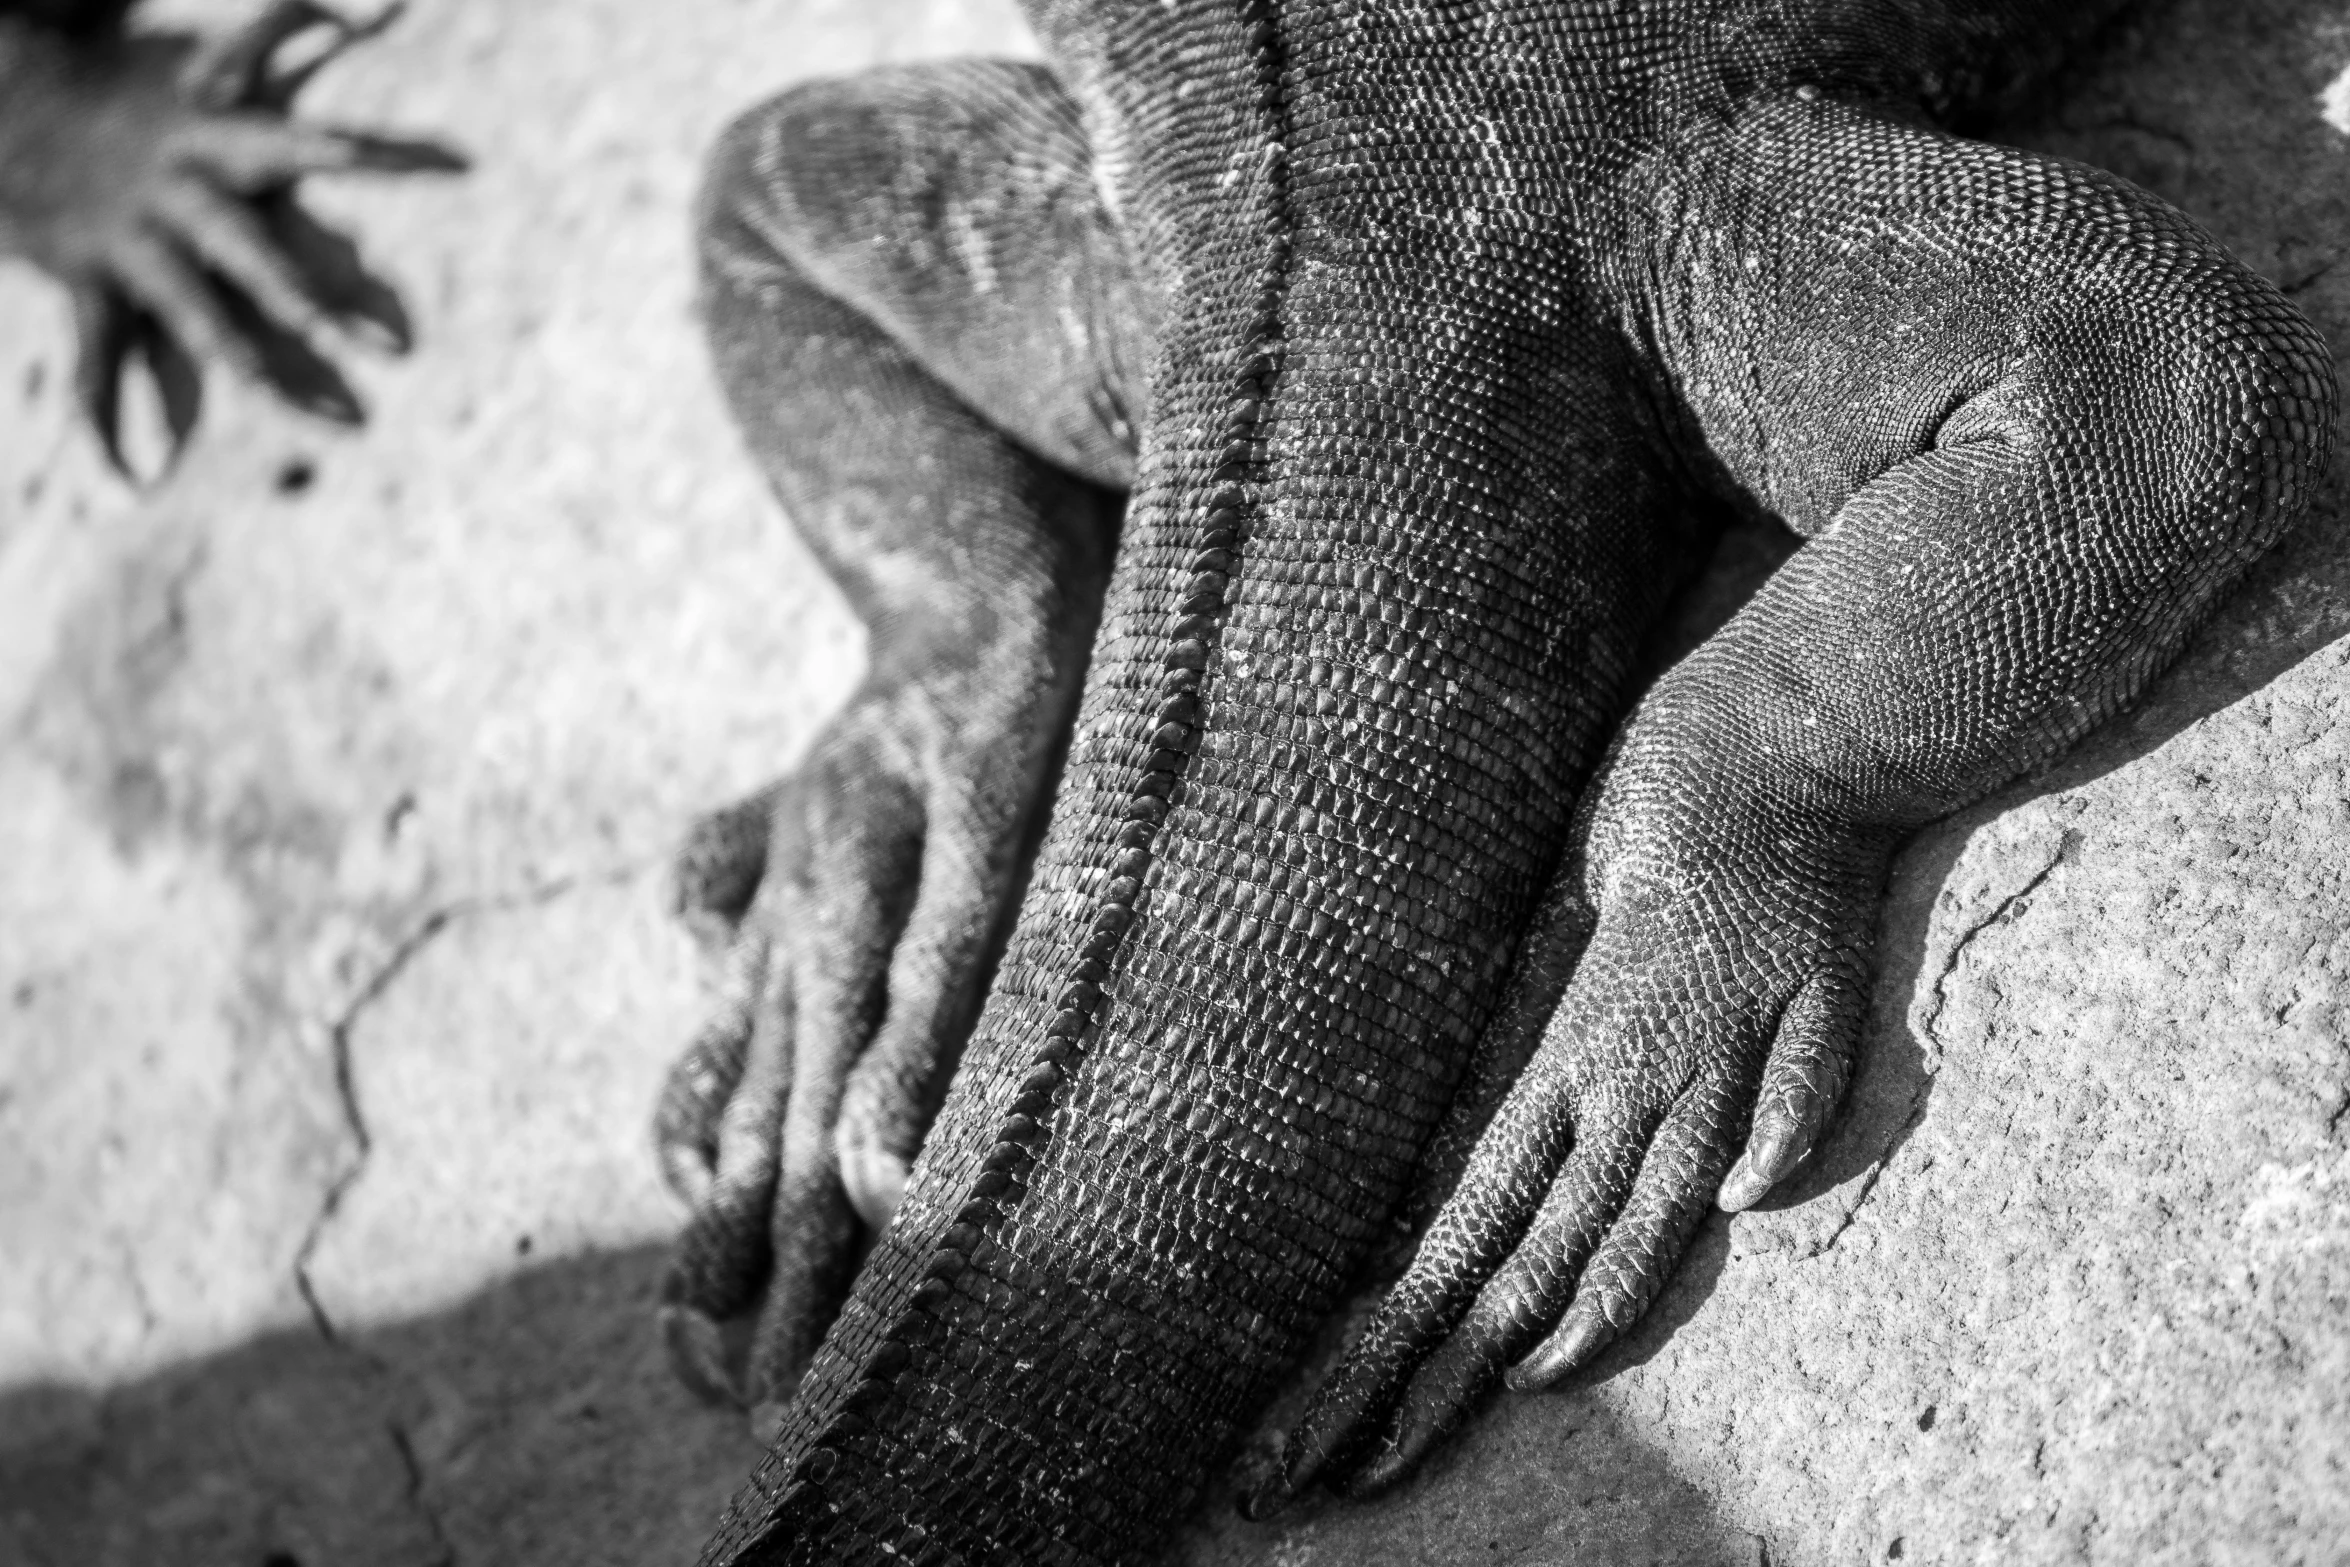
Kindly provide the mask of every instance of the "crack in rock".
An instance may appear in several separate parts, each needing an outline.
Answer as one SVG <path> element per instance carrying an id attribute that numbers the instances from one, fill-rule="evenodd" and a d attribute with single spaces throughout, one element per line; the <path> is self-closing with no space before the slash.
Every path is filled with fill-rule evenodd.
<path id="1" fill-rule="evenodd" d="M 1948 1003 L 1947 985 L 1969 948 L 1982 933 L 2009 920 L 2064 861 L 2078 836 L 2069 828 L 2059 834 L 2045 861 L 2015 890 L 2001 899 L 1985 916 L 1964 929 L 1948 949 L 1931 986 L 1932 1009 L 1918 1026 L 1936 1064 L 1946 1052 L 1938 1027 Z M 1902 1117 L 1862 1176 L 1852 1198 L 1830 1232 L 1809 1255 L 1815 1257 L 1826 1254 L 1852 1225 L 1858 1212 L 1881 1179 L 1894 1150 L 1902 1145 L 1922 1118 L 1935 1070 L 1932 1064 L 1922 1071 Z"/>
<path id="2" fill-rule="evenodd" d="M 2003 922 L 2049 878 L 2074 845 L 2077 835 L 2069 829 L 2061 832 L 2044 863 L 2018 888 L 2001 900 L 1985 917 L 1968 927 L 1950 947 L 1931 987 L 1933 1006 L 1921 1027 L 1938 1058 L 1945 1051 L 1939 1032 L 1940 1021 L 1948 1003 L 1947 984 L 1968 949 L 1983 932 Z"/>
<path id="3" fill-rule="evenodd" d="M 640 868 L 631 866 L 595 873 L 558 877 L 519 892 L 460 898 L 426 912 L 366 978 L 327 1029 L 337 1101 L 354 1153 L 328 1183 L 294 1256 L 293 1281 L 321 1340 L 365 1366 L 370 1375 L 390 1381 L 400 1374 L 394 1363 L 342 1333 L 311 1277 L 314 1260 L 348 1194 L 367 1171 L 375 1141 L 355 1083 L 353 1039 L 361 1018 L 377 1004 L 427 947 L 464 920 L 548 905 L 568 894 L 590 887 L 614 885 L 637 875 Z M 397 1413 L 387 1413 L 384 1426 L 405 1476 L 405 1500 L 423 1522 L 434 1547 L 429 1567 L 456 1567 L 458 1556 L 453 1540 L 429 1497 L 426 1471 L 408 1425 Z"/>
<path id="4" fill-rule="evenodd" d="M 1904 1141 L 1922 1117 L 1930 1076 L 1922 1079 L 1913 1093 L 1903 1118 L 1886 1140 L 1882 1151 L 1863 1173 L 1851 1201 L 1843 1207 L 1839 1217 L 1830 1231 L 1808 1255 L 1816 1258 L 1832 1250 L 1843 1233 L 1850 1229 L 1860 1208 L 1871 1194 L 1882 1175 L 1893 1150 Z"/>
<path id="5" fill-rule="evenodd" d="M 344 1200 L 368 1168 L 374 1140 L 356 1088 L 352 1039 L 361 1017 L 377 1004 L 414 960 L 440 936 L 463 920 L 544 906 L 578 890 L 621 883 L 637 873 L 637 867 L 622 867 L 601 872 L 557 877 L 521 891 L 459 898 L 427 912 L 368 976 L 327 1029 L 336 1095 L 354 1155 L 330 1182 L 295 1254 L 293 1280 L 321 1337 L 330 1343 L 341 1343 L 340 1331 L 317 1293 L 311 1274 L 313 1260 Z"/>
<path id="6" fill-rule="evenodd" d="M 314 1257 L 345 1197 L 364 1173 L 373 1150 L 372 1134 L 357 1095 L 352 1066 L 351 1034 L 361 1014 L 387 990 L 405 967 L 468 908 L 462 900 L 429 912 L 366 980 L 327 1031 L 334 1082 L 344 1126 L 352 1141 L 353 1154 L 330 1181 L 296 1252 L 293 1268 L 294 1283 L 320 1336 L 331 1345 L 343 1342 L 337 1328 L 317 1293 L 310 1273 Z"/>
<path id="7" fill-rule="evenodd" d="M 427 1493 L 425 1473 L 406 1424 L 394 1416 L 387 1420 L 387 1430 L 406 1477 L 406 1500 L 426 1525 L 432 1542 L 431 1567 L 456 1567 L 457 1555 L 454 1544 Z"/>

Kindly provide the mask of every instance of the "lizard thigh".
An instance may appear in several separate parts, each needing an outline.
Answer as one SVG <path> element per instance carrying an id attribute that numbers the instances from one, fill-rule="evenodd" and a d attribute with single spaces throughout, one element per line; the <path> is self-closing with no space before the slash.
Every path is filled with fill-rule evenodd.
<path id="1" fill-rule="evenodd" d="M 2051 755 L 2132 696 L 2306 499 L 2331 416 L 2332 388 L 2322 346 L 2290 305 L 2170 207 L 2108 174 L 1917 127 L 1826 98 L 1758 105 L 1720 131 L 1691 178 L 1652 205 L 1680 215 L 1678 286 L 1657 302 L 1655 333 L 1725 484 L 1784 518 L 1811 542 L 1690 667 L 1645 723 L 1667 728 L 1673 709 L 1749 708 L 1757 670 L 1781 689 L 1811 692 L 1818 710 L 1770 716 L 1803 732 L 1761 737 L 1764 753 L 1836 780 L 1843 811 L 1899 831 L 1917 827 Z"/>
<path id="2" fill-rule="evenodd" d="M 1027 451 L 1100 486 L 1122 490 L 1130 484 L 1151 315 L 1118 230 L 1102 204 L 1076 104 L 1041 65 L 960 59 L 878 70 L 796 86 L 741 116 L 720 139 L 707 173 L 697 226 L 705 273 L 715 283 L 750 282 L 750 289 L 711 288 L 707 324 L 722 352 L 743 308 L 759 309 L 757 282 L 781 268 L 870 323 L 964 405 Z"/>

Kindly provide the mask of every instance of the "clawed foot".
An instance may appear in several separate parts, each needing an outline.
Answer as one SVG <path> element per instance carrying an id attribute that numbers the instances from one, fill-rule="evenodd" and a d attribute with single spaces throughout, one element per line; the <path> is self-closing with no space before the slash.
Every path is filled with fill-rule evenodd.
<path id="1" fill-rule="evenodd" d="M 444 172 L 463 169 L 464 158 L 439 143 L 390 138 L 295 120 L 290 113 L 295 95 L 320 68 L 390 23 L 396 6 L 359 25 L 305 0 L 278 0 L 244 28 L 217 41 L 134 35 L 83 61 L 31 169 L 0 170 L 19 183 L 38 182 L 19 202 L 31 215 L 32 257 L 68 283 L 80 342 L 77 400 L 116 468 L 129 475 L 119 416 L 126 366 L 143 361 L 155 381 L 169 434 L 167 469 L 198 421 L 202 364 L 215 360 L 315 417 L 350 426 L 364 419 L 359 398 L 320 342 L 355 341 L 388 353 L 404 352 L 411 339 L 408 317 L 391 287 L 365 268 L 351 240 L 311 218 L 294 196 L 300 178 L 325 171 Z"/>
<path id="2" fill-rule="evenodd" d="M 1493 1118 L 1407 1269 L 1318 1394 L 1287 1445 L 1280 1470 L 1247 1502 L 1251 1517 L 1270 1513 L 1316 1479 L 1351 1496 L 1375 1493 L 1408 1474 L 1498 1381 L 1517 1391 L 1549 1387 L 1592 1361 L 1630 1328 L 1655 1298 L 1708 1207 L 1747 1208 L 1807 1160 L 1843 1093 L 1863 1012 L 1864 953 L 1885 859 L 1882 837 L 1769 807 L 1675 810 L 1652 804 L 1694 792 L 1636 780 L 1637 762 L 1615 768 L 1556 918 L 1536 939 L 1568 954 L 1575 969 L 1533 1059 Z M 1539 966 L 1557 955 L 1538 948 L 1521 961 Z"/>
<path id="3" fill-rule="evenodd" d="M 657 1148 L 667 1180 L 692 1211 L 665 1289 L 662 1328 L 680 1375 L 706 1397 L 745 1404 L 766 1420 L 785 1402 L 844 1294 L 863 1248 L 889 1221 L 968 1032 L 1020 884 L 1033 769 L 1016 734 L 991 733 L 974 754 L 917 694 L 856 705 L 796 774 L 697 826 L 677 862 L 678 903 L 690 927 L 724 952 L 719 1004 L 671 1073 L 656 1116 Z"/>

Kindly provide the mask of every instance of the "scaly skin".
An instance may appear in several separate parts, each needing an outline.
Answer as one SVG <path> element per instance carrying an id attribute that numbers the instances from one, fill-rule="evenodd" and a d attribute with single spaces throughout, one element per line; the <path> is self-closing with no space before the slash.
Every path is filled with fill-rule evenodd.
<path id="1" fill-rule="evenodd" d="M 754 885 L 738 970 L 792 977 L 744 983 L 719 1035 L 689 1057 L 665 1130 L 672 1168 L 705 1193 L 671 1293 L 681 1354 L 713 1381 L 776 1404 L 791 1391 L 853 1246 L 854 1195 L 876 1215 L 891 1194 L 843 1087 L 893 1038 L 887 1059 L 933 1082 L 952 1062 L 947 994 L 970 994 L 1017 885 L 1020 835 L 1044 792 L 1075 665 L 1071 627 L 1102 594 L 1067 762 L 1013 930 L 960 1070 L 885 1232 L 782 1415 L 782 1430 L 706 1559 L 713 1562 L 1122 1561 L 1161 1538 L 1289 1368 L 1434 1149 L 1426 1178 L 1448 1197 L 1402 1279 L 1313 1405 L 1260 1505 L 1316 1480 L 1371 1489 L 1402 1474 L 1505 1373 L 1521 1387 L 1582 1365 L 1647 1305 L 1703 1212 L 1753 1202 L 1815 1143 L 1850 1070 L 1876 901 L 1891 851 L 1919 827 L 2060 749 L 2131 696 L 2300 509 L 2331 436 L 2326 355 L 2299 316 L 2179 216 L 2110 177 L 1934 129 L 1982 108 L 2054 59 L 2102 10 L 2016 4 L 1617 0 L 1473 11 L 1398 0 L 1037 1 L 1052 75 L 1008 65 L 879 73 L 786 96 L 742 122 L 721 152 L 704 231 L 713 335 L 738 416 L 801 526 L 874 623 L 877 671 L 837 742 L 789 783 L 765 857 L 704 852 L 695 881 L 722 915 Z M 1807 542 L 1751 603 L 1626 716 L 1632 658 L 1690 558 L 1698 517 L 1724 503 L 1784 518 Z M 900 995 L 905 898 L 977 865 L 936 926 L 967 938 Z M 727 1364 L 715 1330 L 765 1293 L 744 1365 Z M 1114 489 L 1128 489 L 1106 589 L 1098 564 Z M 995 803 L 942 829 L 957 788 Z"/>

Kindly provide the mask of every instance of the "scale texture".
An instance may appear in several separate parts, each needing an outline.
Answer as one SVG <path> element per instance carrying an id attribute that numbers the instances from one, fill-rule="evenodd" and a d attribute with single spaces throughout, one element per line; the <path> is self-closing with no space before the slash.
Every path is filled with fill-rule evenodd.
<path id="1" fill-rule="evenodd" d="M 1397 1204 L 1488 1024 L 1545 884 L 1557 885 L 1526 962 L 1581 949 L 1567 985 L 1521 983 L 1509 1003 L 1552 1015 L 1403 1279 L 1308 1414 L 1273 1494 L 1320 1475 L 1375 1486 L 1411 1465 L 1510 1362 L 1535 1383 L 1580 1365 L 1643 1309 L 1725 1176 L 1752 1195 L 1806 1154 L 1849 1069 L 1877 888 L 1898 838 L 2046 757 L 2130 696 L 2305 499 L 2332 415 L 2321 346 L 2283 302 L 2159 204 L 2107 178 L 1923 128 L 1978 109 L 2069 41 L 2000 8 L 1633 6 L 1471 16 L 1420 8 L 1257 4 L 1040 12 L 1060 80 L 940 71 L 933 96 L 1071 98 L 1133 275 L 1092 280 L 1150 339 L 1130 500 L 1052 825 L 960 1077 L 905 1197 L 713 1557 L 1120 1560 L 1163 1535 L 1332 1306 Z M 731 274 L 783 310 L 849 305 L 912 363 L 882 407 L 952 388 L 966 346 L 838 265 L 807 208 L 755 188 L 794 178 L 754 155 L 714 205 L 747 232 Z M 1687 565 L 1699 519 L 1723 502 L 1775 513 L 1811 541 L 1743 613 L 1649 693 L 1593 783 L 1643 633 Z M 1050 538 L 1031 477 L 1045 383 L 979 432 L 948 475 Z M 872 183 L 887 189 L 923 94 L 875 83 Z M 824 474 L 793 498 L 788 431 L 769 455 L 796 513 L 824 512 Z"/>
<path id="2" fill-rule="evenodd" d="M 837 700 L 823 653 L 851 645 L 802 552 L 770 534 L 689 355 L 675 253 L 690 164 L 727 109 L 793 75 L 941 46 L 935 10 L 707 6 L 645 19 L 608 4 L 521 11 L 427 3 L 326 81 L 347 120 L 435 128 L 488 155 L 465 182 L 337 192 L 417 303 L 430 351 L 369 381 L 378 419 L 363 442 L 330 442 L 249 399 L 216 407 L 173 490 L 143 505 L 105 481 L 89 441 L 67 437 L 70 333 L 37 278 L 0 279 L 1 341 L 27 438 L 2 444 L 10 720 L 27 726 L 0 766 L 13 864 L 5 1033 L 21 1031 L 7 1107 L 10 1392 L 0 1403 L 0 1559 L 181 1562 L 678 1559 L 707 1532 L 739 1445 L 738 1422 L 685 1408 L 641 1344 L 662 1219 L 634 1122 L 687 996 L 645 880 L 536 900 L 548 873 L 652 854 L 688 804 L 755 781 Z M 1922 832 L 1895 868 L 1866 1055 L 1845 1121 L 1785 1209 L 1710 1221 L 1650 1315 L 1570 1394 L 1496 1401 L 1410 1487 L 1249 1527 L 1208 1506 L 1219 1561 L 1756 1561 L 1813 1561 L 1958 1559 L 2327 1561 L 2345 1536 L 2342 1039 L 2345 571 L 2337 488 L 2131 719 L 2103 727 L 2056 772 Z M 2321 121 L 2319 93 L 2345 62 L 2329 4 L 2150 5 L 2032 143 L 2108 166 L 2193 212 L 2343 341 L 2342 233 L 2344 138 Z M 352 1067 L 376 1148 L 348 1153 L 319 1029 L 397 953 L 427 913 L 440 933 L 352 1029 Z M 288 1262 L 345 1158 L 367 1163 L 310 1270 L 340 1344 L 313 1332 Z M 271 484 L 291 457 L 323 458 L 321 483 L 293 498 Z M 61 1440 L 43 1418 L 63 1364 L 79 1423 Z M 389 861 L 374 851 L 407 789 L 423 792 Z M 1731 1525 L 1724 1543 L 1665 1537 L 1709 1509 Z M 456 1310 L 424 1310 L 482 1279 L 501 1280 Z"/>
<path id="3" fill-rule="evenodd" d="M 804 88 L 745 117 L 722 145 L 705 205 L 704 258 L 721 372 L 756 454 L 875 632 L 877 673 L 790 797 L 754 876 L 713 837 L 688 893 L 749 930 L 734 1003 L 694 1051 L 665 1134 L 715 1162 L 671 1292 L 689 1365 L 696 1323 L 760 1308 L 752 1396 L 777 1398 L 839 1295 L 860 1210 L 894 1210 L 710 1561 L 1127 1561 L 1168 1536 L 1419 1184 L 1434 1218 L 1408 1269 L 1320 1391 L 1255 1504 L 1273 1507 L 1314 1479 L 1371 1491 L 1407 1472 L 1499 1380 L 1539 1387 L 1588 1363 L 1648 1306 L 1707 1208 L 1747 1206 L 1806 1157 L 1850 1076 L 1885 865 L 1904 836 L 2050 757 L 2126 702 L 2305 505 L 2330 438 L 2333 386 L 2323 345 L 2280 296 L 2160 202 L 2100 173 L 1952 134 L 2059 59 L 2102 9 L 1874 3 L 1442 6 L 1220 2 L 1034 7 L 1052 68 L 949 65 Z M 1774 516 L 1807 541 L 1739 614 L 1633 704 L 1638 648 L 1719 518 Z M 1065 725 L 1067 757 L 1032 871 L 944 1110 L 921 1141 L 956 1009 L 1006 917 Z M 967 885 L 925 934 L 942 862 Z M 923 1028 L 889 1032 L 906 993 L 930 998 Z M 880 1170 L 922 1145 L 901 1199 Z"/>

